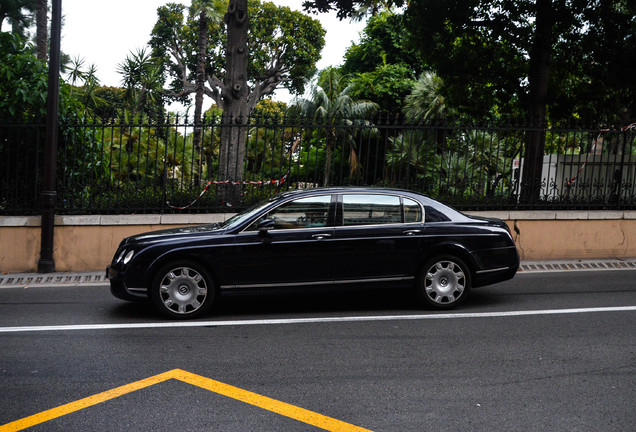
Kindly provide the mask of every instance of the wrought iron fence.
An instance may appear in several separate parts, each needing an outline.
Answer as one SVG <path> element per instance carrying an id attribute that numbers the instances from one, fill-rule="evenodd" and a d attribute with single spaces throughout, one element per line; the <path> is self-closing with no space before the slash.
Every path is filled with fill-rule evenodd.
<path id="1" fill-rule="evenodd" d="M 416 190 L 464 210 L 523 209 L 636 209 L 636 136 L 634 128 L 612 129 L 552 128 L 482 125 L 468 123 L 404 124 L 347 120 L 319 123 L 298 119 L 251 118 L 229 124 L 219 119 L 207 120 L 199 125 L 174 117 L 155 122 L 114 122 L 84 121 L 60 125 L 58 145 L 58 196 L 56 213 L 67 214 L 205 212 L 227 211 L 230 204 L 236 210 L 288 189 L 343 185 L 385 186 Z M 38 214 L 44 140 L 44 125 L 0 125 L 0 215 L 21 215 Z M 541 133 L 546 141 L 539 193 L 529 199 L 524 198 L 524 151 L 529 133 Z M 245 157 L 240 160 L 222 160 L 221 140 L 224 128 L 235 128 L 244 133 L 232 134 L 245 142 Z M 219 166 L 227 163 L 235 168 L 230 178 L 219 178 Z M 207 187 L 207 193 L 185 210 L 178 209 L 188 206 Z"/>

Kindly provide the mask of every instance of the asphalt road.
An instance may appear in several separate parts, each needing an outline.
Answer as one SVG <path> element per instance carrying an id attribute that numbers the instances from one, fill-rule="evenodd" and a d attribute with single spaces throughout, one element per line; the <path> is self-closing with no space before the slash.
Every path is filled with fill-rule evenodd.
<path id="1" fill-rule="evenodd" d="M 252 296 L 225 299 L 207 316 L 185 324 L 161 319 L 148 305 L 125 303 L 111 297 L 106 286 L 14 288 L 0 289 L 0 430 L 69 431 L 325 431 L 633 431 L 636 423 L 636 270 L 532 273 L 520 274 L 512 281 L 472 291 L 469 302 L 446 314 L 420 308 L 408 293 L 383 290 L 340 295 Z"/>

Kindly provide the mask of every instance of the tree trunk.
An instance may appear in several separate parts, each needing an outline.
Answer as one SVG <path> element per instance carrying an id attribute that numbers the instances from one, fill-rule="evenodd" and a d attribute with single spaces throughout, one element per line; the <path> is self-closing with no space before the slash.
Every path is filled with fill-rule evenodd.
<path id="1" fill-rule="evenodd" d="M 202 176 L 203 149 L 202 146 L 202 129 L 201 124 L 202 118 L 202 109 L 204 97 L 204 89 L 206 77 L 205 68 L 207 57 L 208 35 L 208 18 L 203 11 L 200 15 L 198 29 L 198 46 L 197 63 L 195 81 L 195 104 L 194 119 L 193 142 L 194 149 L 199 152 L 199 160 L 197 176 Z"/>
<path id="2" fill-rule="evenodd" d="M 326 144 L 325 159 L 325 165 L 323 185 L 325 187 L 331 186 L 332 161 L 333 155 L 333 151 L 335 147 L 336 135 L 335 137 L 336 132 L 332 129 L 328 129 L 327 132 Z"/>
<path id="3" fill-rule="evenodd" d="M 219 156 L 220 160 L 219 169 L 219 180 L 228 180 L 234 182 L 243 182 L 243 162 L 245 155 L 247 128 L 246 122 L 249 111 L 247 99 L 249 90 L 247 83 L 247 39 L 248 29 L 247 0 L 230 0 L 226 16 L 227 34 L 226 65 L 226 73 L 224 83 L 223 105 L 224 113 Z M 231 205 L 240 203 L 241 189 L 240 185 L 226 187 L 222 192 L 222 200 Z"/>
<path id="4" fill-rule="evenodd" d="M 47 15 L 48 9 L 48 0 L 37 0 L 36 7 L 36 36 L 37 58 L 41 60 L 46 60 L 48 53 L 48 19 Z"/>
<path id="5" fill-rule="evenodd" d="M 545 145 L 545 132 L 547 96 L 550 68 L 550 60 L 552 48 L 552 7 L 551 0 L 536 0 L 536 30 L 529 60 L 529 86 L 528 119 L 531 126 L 537 126 L 528 132 L 524 158 L 521 197 L 522 203 L 533 203 L 539 200 L 541 192 L 543 161 Z"/>

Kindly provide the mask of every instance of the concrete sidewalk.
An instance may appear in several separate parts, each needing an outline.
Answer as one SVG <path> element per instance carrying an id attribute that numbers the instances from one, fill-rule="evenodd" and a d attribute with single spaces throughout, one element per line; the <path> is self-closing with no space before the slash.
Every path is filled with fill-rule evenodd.
<path id="1" fill-rule="evenodd" d="M 0 275 L 0 288 L 20 288 L 52 286 L 104 286 L 109 284 L 105 270 L 98 270 L 85 272 L 61 272 L 44 274 L 32 273 L 12 273 Z M 631 259 L 615 259 L 581 260 L 535 261 L 522 261 L 519 273 L 530 273 L 564 271 L 636 270 L 636 258 Z"/>

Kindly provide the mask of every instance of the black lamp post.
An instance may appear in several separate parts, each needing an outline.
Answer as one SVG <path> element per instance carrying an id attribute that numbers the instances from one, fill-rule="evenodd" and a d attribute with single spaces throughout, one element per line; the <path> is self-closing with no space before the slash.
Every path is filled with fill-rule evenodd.
<path id="1" fill-rule="evenodd" d="M 52 0 L 52 11 L 51 38 L 49 60 L 47 107 L 43 190 L 41 194 L 41 250 L 38 268 L 38 273 L 49 273 L 55 271 L 55 262 L 53 257 L 54 239 L 54 225 L 55 207 L 57 199 L 56 182 L 57 148 L 58 124 L 59 80 L 60 58 L 61 22 L 61 0 Z"/>

